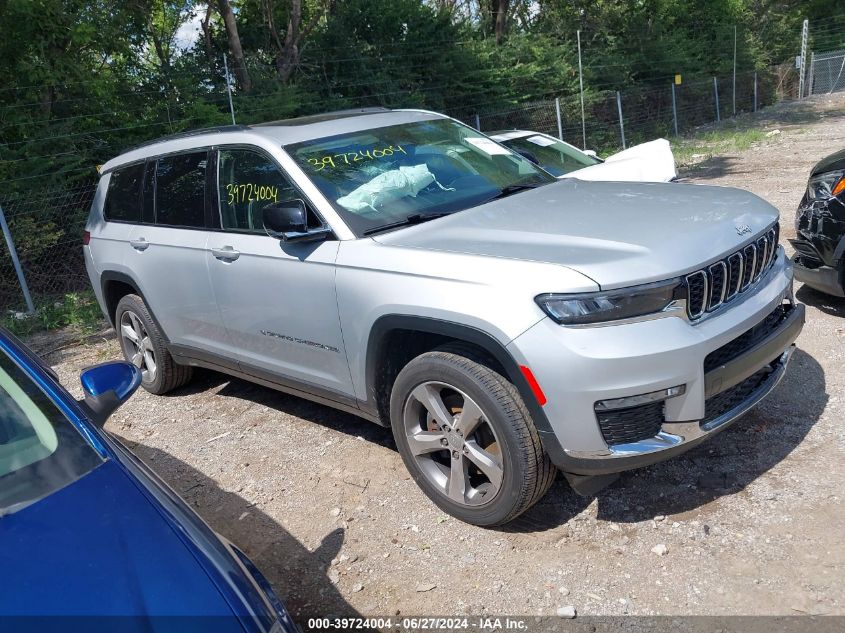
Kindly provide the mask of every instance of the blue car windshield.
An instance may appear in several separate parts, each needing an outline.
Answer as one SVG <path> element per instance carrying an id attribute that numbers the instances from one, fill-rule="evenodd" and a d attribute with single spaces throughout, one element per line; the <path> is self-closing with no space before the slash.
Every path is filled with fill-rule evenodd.
<path id="1" fill-rule="evenodd" d="M 5 352 L 0 352 L 0 517 L 18 510 L 77 480 L 103 462 L 102 458 L 78 431 L 57 406 L 39 387 Z"/>
<path id="2" fill-rule="evenodd" d="M 453 213 L 482 204 L 498 196 L 508 195 L 555 181 L 553 177 L 520 155 L 471 128 L 449 119 L 437 119 L 358 131 L 285 146 L 286 150 L 331 203 L 351 229 L 360 237 L 404 222 L 409 223 Z"/>

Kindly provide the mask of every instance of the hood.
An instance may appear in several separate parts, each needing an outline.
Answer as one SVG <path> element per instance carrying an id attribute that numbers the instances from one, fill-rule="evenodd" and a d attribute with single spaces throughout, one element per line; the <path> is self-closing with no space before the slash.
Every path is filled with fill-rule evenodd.
<path id="1" fill-rule="evenodd" d="M 610 156 L 602 163 L 586 167 L 565 174 L 560 178 L 574 178 L 582 180 L 601 181 L 648 182 L 668 182 L 676 177 L 675 161 L 669 141 L 662 138 L 642 144 L 637 145 Z"/>
<path id="2" fill-rule="evenodd" d="M 778 211 L 760 198 L 740 190 L 700 185 L 629 183 L 596 183 L 570 179 L 560 181 L 419 225 L 376 236 L 377 241 L 389 245 L 559 264 L 579 271 L 606 289 L 667 279 L 692 271 L 731 252 L 758 236 L 778 219 Z"/>
<path id="3" fill-rule="evenodd" d="M 170 525 L 114 461 L 107 461 L 72 484 L 33 504 L 0 519 L 0 563 L 7 586 L 15 587 L 13 591 L 0 592 L 0 614 L 21 615 L 123 615 L 142 616 L 175 615 L 228 616 L 214 623 L 224 628 L 230 622 L 234 630 L 242 630 L 227 603 L 191 552 Z"/>
<path id="4" fill-rule="evenodd" d="M 831 171 L 845 169 L 845 149 L 844 149 L 828 156 L 817 163 L 813 168 L 811 172 L 811 177 Z"/>

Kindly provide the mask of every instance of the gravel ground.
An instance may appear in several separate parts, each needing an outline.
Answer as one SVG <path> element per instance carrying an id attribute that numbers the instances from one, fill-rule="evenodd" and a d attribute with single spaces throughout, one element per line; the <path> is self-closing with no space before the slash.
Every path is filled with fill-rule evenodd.
<path id="1" fill-rule="evenodd" d="M 387 430 L 334 410 L 212 372 L 199 372 L 191 385 L 163 398 L 140 392 L 105 426 L 167 480 L 217 531 L 241 546 L 263 571 L 296 617 L 336 615 L 487 614 L 554 615 L 560 607 L 573 607 L 582 615 L 647 614 L 845 614 L 845 548 L 842 541 L 845 506 L 843 367 L 845 363 L 845 303 L 802 288 L 797 297 L 808 305 L 808 322 L 785 380 L 761 406 L 720 436 L 675 460 L 627 474 L 593 499 L 574 496 L 561 476 L 545 499 L 505 530 L 487 530 L 465 525 L 438 512 L 409 478 Z M 737 155 L 705 157 L 685 174 L 691 181 L 748 188 L 780 208 L 785 237 L 792 233 L 793 218 L 812 163 L 845 145 L 845 95 L 779 106 L 744 121 L 777 132 Z M 112 331 L 77 343 L 69 331 L 32 340 L 78 396 L 78 371 L 89 364 L 120 356 Z"/>

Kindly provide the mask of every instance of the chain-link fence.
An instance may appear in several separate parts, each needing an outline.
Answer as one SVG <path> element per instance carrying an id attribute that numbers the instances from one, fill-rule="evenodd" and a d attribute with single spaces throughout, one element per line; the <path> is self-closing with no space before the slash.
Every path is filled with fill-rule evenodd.
<path id="1" fill-rule="evenodd" d="M 0 207 L 5 216 L 29 291 L 37 301 L 84 289 L 89 285 L 82 254 L 83 230 L 96 187 L 96 181 L 89 181 L 67 189 L 46 189 L 0 197 Z M 0 305 L 4 310 L 24 308 L 24 298 L 8 247 L 4 239 L 0 252 Z"/>
<path id="2" fill-rule="evenodd" d="M 463 111 L 455 113 L 456 117 L 487 133 L 518 129 L 543 132 L 559 137 L 574 145 L 606 153 L 655 138 L 682 134 L 698 126 L 722 120 L 744 112 L 753 112 L 778 100 L 797 97 L 797 73 L 791 68 L 775 67 L 767 70 L 713 78 L 685 81 L 659 86 L 635 87 L 620 91 L 585 92 L 582 120 L 580 95 L 571 95 L 520 104 L 508 109 L 491 111 Z"/>
<path id="3" fill-rule="evenodd" d="M 811 60 L 810 94 L 828 94 L 838 91 L 845 90 L 845 49 L 823 53 L 813 53 Z"/>

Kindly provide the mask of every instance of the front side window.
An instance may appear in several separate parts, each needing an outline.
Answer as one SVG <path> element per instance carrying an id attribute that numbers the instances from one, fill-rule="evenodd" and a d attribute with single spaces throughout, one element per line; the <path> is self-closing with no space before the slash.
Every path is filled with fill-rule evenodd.
<path id="1" fill-rule="evenodd" d="M 141 191 L 144 175 L 144 162 L 115 170 L 110 177 L 104 209 L 105 219 L 111 221 L 139 222 L 140 218 Z"/>
<path id="2" fill-rule="evenodd" d="M 506 195 L 553 181 L 552 177 L 521 156 L 474 130 L 453 120 L 438 119 L 360 131 L 286 146 L 286 150 L 333 205 L 351 229 L 360 236 L 397 226 L 460 211 Z"/>
<path id="3" fill-rule="evenodd" d="M 263 208 L 270 204 L 300 197 L 289 181 L 274 163 L 259 152 L 242 149 L 221 149 L 219 153 L 218 166 L 218 185 L 222 228 L 229 230 L 246 231 L 263 233 Z"/>
<path id="4" fill-rule="evenodd" d="M 0 351 L 0 516 L 14 512 L 77 480 L 102 462 L 102 458 L 82 436 L 56 405 L 14 362 L 5 352 Z"/>
<path id="5" fill-rule="evenodd" d="M 534 160 L 545 170 L 555 176 L 560 176 L 582 168 L 600 163 L 599 159 L 588 155 L 569 145 L 546 135 L 537 134 L 526 137 L 509 139 L 502 142 L 511 148 L 524 153 L 524 155 Z"/>
<path id="6" fill-rule="evenodd" d="M 156 223 L 162 225 L 189 227 L 205 227 L 205 193 L 206 187 L 207 151 L 201 151 L 158 158 L 156 172 L 156 190 L 155 203 Z"/>

